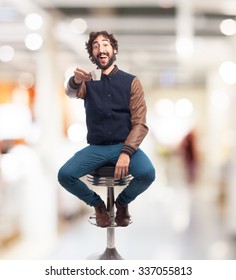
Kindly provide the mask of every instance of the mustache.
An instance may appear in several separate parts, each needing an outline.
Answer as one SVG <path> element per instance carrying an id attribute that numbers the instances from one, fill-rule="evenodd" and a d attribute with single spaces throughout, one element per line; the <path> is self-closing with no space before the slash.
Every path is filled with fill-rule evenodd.
<path id="1" fill-rule="evenodd" d="M 100 52 L 97 57 L 102 56 L 100 55 L 104 55 L 109 56 L 109 53 L 107 52 Z"/>

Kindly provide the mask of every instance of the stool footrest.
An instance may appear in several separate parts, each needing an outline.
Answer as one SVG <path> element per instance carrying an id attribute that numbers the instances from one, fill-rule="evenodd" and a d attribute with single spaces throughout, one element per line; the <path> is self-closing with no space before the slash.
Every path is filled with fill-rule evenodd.
<path id="1" fill-rule="evenodd" d="M 96 214 L 93 214 L 93 215 L 89 217 L 89 223 L 93 225 L 97 226 L 96 219 Z M 110 228 L 119 227 L 115 221 L 115 217 L 113 216 L 114 217 L 110 217 L 112 221 L 110 226 L 109 226 L 105 228 Z M 132 222 L 132 221 L 131 219 L 129 224 L 133 223 Z"/>

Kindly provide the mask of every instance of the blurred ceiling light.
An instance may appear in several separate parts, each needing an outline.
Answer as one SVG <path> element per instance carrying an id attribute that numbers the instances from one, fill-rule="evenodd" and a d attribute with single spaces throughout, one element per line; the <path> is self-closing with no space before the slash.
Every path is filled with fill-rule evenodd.
<path id="1" fill-rule="evenodd" d="M 0 49 L 0 60 L 4 62 L 8 62 L 12 60 L 14 57 L 15 53 L 14 48 L 8 45 L 3 45 L 5 46 L 1 46 Z"/>
<path id="2" fill-rule="evenodd" d="M 87 27 L 87 23 L 84 19 L 80 18 L 75 18 L 77 19 L 73 19 L 70 24 L 70 28 L 73 33 L 78 34 L 82 34 L 86 31 Z"/>
<path id="3" fill-rule="evenodd" d="M 174 109 L 174 105 L 173 101 L 169 100 L 171 99 L 164 98 L 162 99 L 160 99 L 157 103 L 156 102 L 155 109 L 158 114 L 159 115 L 163 117 L 168 117 L 173 115 Z"/>
<path id="4" fill-rule="evenodd" d="M 230 61 L 226 61 L 220 65 L 219 70 L 220 75 L 226 84 L 232 85 L 236 83 L 236 64 L 234 62 Z"/>
<path id="5" fill-rule="evenodd" d="M 68 136 L 68 137 L 72 142 L 76 142 L 77 143 L 82 141 L 85 140 L 86 136 L 86 128 L 81 124 L 78 123 L 70 125 L 70 127 L 69 127 L 67 132 Z"/>
<path id="6" fill-rule="evenodd" d="M 229 36 L 236 34 L 236 21 L 232 19 L 227 19 L 223 20 L 220 24 L 220 29 L 223 34 Z"/>
<path id="7" fill-rule="evenodd" d="M 18 80 L 19 86 L 24 89 L 28 89 L 32 87 L 33 86 L 35 81 L 33 75 L 29 73 L 21 73 Z"/>
<path id="8" fill-rule="evenodd" d="M 43 43 L 43 39 L 42 39 L 41 35 L 40 35 L 36 33 L 30 33 L 32 34 L 28 34 L 25 39 L 25 44 L 28 49 L 33 51 L 38 50 L 40 49 Z"/>
<path id="9" fill-rule="evenodd" d="M 43 24 L 43 19 L 39 14 L 35 13 L 31 13 L 26 16 L 24 21 L 27 28 L 29 28 L 31 30 L 39 30 Z"/>
<path id="10" fill-rule="evenodd" d="M 192 114 L 193 110 L 193 106 L 191 101 L 185 98 L 184 98 L 177 100 L 177 101 L 175 105 L 175 110 L 178 115 L 182 117 L 188 117 Z"/>
<path id="11" fill-rule="evenodd" d="M 175 47 L 176 47 L 176 51 L 179 56 L 184 58 L 188 58 L 192 56 L 194 51 L 194 47 L 193 42 L 191 39 L 187 38 L 181 38 L 177 39 Z"/>

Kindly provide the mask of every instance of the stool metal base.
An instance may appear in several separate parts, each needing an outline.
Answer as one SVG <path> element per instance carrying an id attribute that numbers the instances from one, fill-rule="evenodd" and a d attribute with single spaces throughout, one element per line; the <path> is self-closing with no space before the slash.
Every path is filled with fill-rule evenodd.
<path id="1" fill-rule="evenodd" d="M 124 260 L 120 254 L 118 253 L 116 248 L 106 248 L 104 252 L 101 254 L 95 254 L 87 258 L 89 260 Z"/>
<path id="2" fill-rule="evenodd" d="M 123 260 L 123 259 L 119 253 L 117 252 L 116 248 L 106 248 L 106 249 L 103 254 L 99 257 L 99 260 Z"/>

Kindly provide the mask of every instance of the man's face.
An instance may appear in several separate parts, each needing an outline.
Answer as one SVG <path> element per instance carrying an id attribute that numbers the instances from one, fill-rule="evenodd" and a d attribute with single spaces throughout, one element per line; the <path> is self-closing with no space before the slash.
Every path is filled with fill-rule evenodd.
<path id="1" fill-rule="evenodd" d="M 103 35 L 99 35 L 93 42 L 92 44 L 93 50 L 93 54 L 96 65 L 101 69 L 104 70 L 110 67 L 114 62 L 116 58 L 114 52 L 113 48 L 108 38 L 104 37 Z"/>

